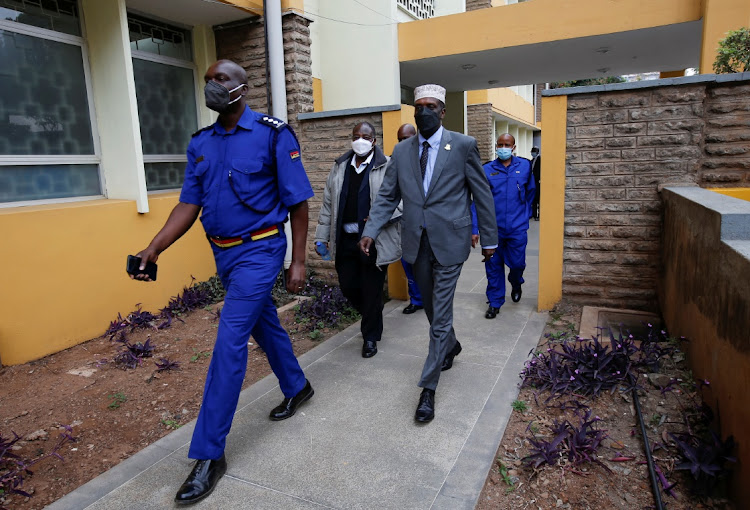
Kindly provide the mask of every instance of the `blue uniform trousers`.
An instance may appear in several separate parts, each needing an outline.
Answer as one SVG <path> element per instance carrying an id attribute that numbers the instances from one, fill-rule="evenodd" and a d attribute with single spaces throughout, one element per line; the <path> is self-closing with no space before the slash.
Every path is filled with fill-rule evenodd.
<path id="1" fill-rule="evenodd" d="M 408 284 L 408 291 L 410 299 L 410 303 L 416 306 L 423 306 L 422 297 L 417 283 L 414 274 L 413 270 L 412 265 L 407 262 L 402 258 L 401 261 L 405 274 Z"/>
<path id="2" fill-rule="evenodd" d="M 281 326 L 271 296 L 271 290 L 281 267 L 286 249 L 286 240 L 283 235 L 276 238 L 247 243 L 227 249 L 214 248 L 214 252 L 218 273 L 227 292 L 220 319 L 217 337 L 206 380 L 201 408 L 193 436 L 188 456 L 194 459 L 218 459 L 223 455 L 227 436 L 230 430 L 246 370 L 248 351 L 248 341 L 251 334 L 257 343 L 263 350 L 286 398 L 292 398 L 304 388 L 306 381 L 305 376 L 294 354 L 288 334 Z"/>
<path id="3" fill-rule="evenodd" d="M 506 234 L 499 232 L 498 239 L 498 246 L 494 254 L 489 261 L 485 263 L 486 275 L 488 283 L 486 293 L 489 305 L 499 309 L 505 302 L 505 265 L 509 267 L 508 280 L 514 288 L 524 283 L 523 274 L 526 266 L 525 257 L 527 242 L 527 230 Z"/>

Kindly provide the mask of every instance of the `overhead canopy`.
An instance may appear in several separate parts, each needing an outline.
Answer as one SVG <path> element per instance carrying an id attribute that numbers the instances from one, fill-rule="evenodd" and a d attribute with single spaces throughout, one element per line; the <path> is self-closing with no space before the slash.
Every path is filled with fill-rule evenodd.
<path id="1" fill-rule="evenodd" d="M 638 0 L 605 1 L 601 0 L 535 0 L 527 2 L 479 10 L 399 25 L 399 51 L 401 84 L 413 87 L 425 83 L 439 83 L 451 91 L 474 90 L 515 85 L 622 75 L 642 72 L 679 70 L 698 66 L 700 60 L 703 25 L 700 2 L 696 0 L 661 0 L 657 2 Z"/>

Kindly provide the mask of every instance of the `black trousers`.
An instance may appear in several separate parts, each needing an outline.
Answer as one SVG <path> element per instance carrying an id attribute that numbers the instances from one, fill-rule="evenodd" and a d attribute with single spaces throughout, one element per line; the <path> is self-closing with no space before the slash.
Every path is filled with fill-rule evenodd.
<path id="1" fill-rule="evenodd" d="M 362 316 L 361 325 L 361 330 L 364 340 L 379 341 L 382 335 L 383 327 L 383 288 L 386 276 L 386 267 L 378 267 L 375 263 L 377 254 L 375 248 L 371 247 L 369 256 L 365 256 L 358 248 L 359 235 L 341 233 L 338 243 L 335 264 L 341 290 L 352 305 Z"/>

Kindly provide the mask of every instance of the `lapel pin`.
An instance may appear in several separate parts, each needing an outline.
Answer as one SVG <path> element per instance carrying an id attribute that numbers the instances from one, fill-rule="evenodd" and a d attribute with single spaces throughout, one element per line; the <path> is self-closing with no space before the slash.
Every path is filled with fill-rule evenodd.
<path id="1" fill-rule="evenodd" d="M 445 150 L 450 151 L 451 149 L 451 148 L 450 144 L 446 144 L 444 148 Z"/>

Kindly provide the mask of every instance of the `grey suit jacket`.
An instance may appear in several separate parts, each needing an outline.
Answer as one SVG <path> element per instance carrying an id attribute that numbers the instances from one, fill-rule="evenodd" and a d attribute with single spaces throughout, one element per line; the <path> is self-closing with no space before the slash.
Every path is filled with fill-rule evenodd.
<path id="1" fill-rule="evenodd" d="M 362 236 L 375 239 L 391 217 L 399 202 L 403 199 L 402 236 L 403 259 L 413 264 L 418 253 L 422 231 L 426 229 L 433 252 L 441 265 L 447 266 L 462 263 L 467 259 L 471 248 L 471 218 L 470 205 L 473 197 L 476 208 L 481 239 L 484 246 L 496 245 L 498 239 L 493 196 L 481 164 L 475 138 L 444 129 L 427 194 L 424 193 L 419 162 L 419 147 L 418 136 L 414 136 L 396 145 L 376 200 L 372 205 Z"/>

